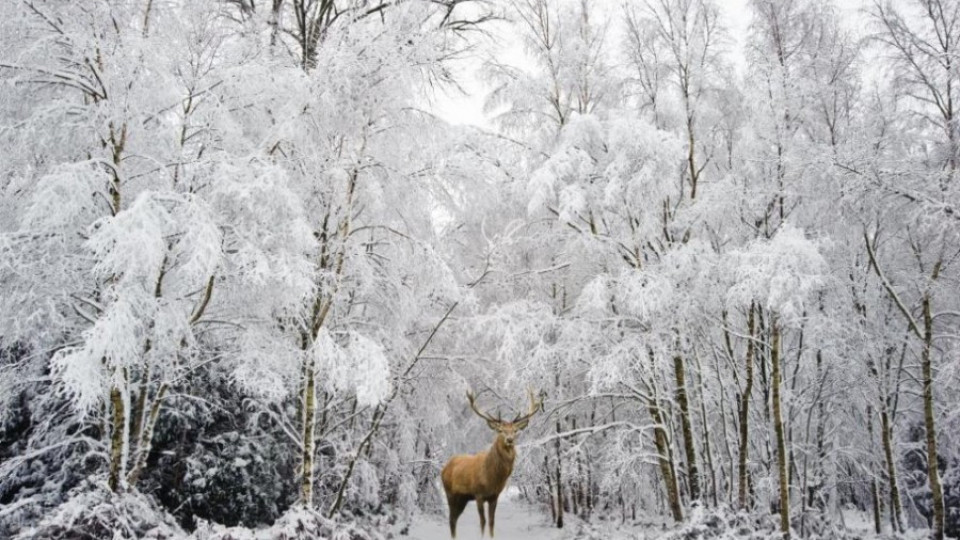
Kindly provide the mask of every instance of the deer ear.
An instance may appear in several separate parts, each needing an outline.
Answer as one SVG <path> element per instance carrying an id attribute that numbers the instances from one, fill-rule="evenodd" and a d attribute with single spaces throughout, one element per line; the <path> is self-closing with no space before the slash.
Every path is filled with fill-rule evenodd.
<path id="1" fill-rule="evenodd" d="M 500 427 L 500 423 L 493 420 L 487 419 L 487 424 L 489 428 L 495 431 L 498 431 Z"/>
<path id="2" fill-rule="evenodd" d="M 514 425 L 517 430 L 522 430 L 527 428 L 529 421 L 530 420 L 523 420 L 521 421 L 514 424 Z"/>

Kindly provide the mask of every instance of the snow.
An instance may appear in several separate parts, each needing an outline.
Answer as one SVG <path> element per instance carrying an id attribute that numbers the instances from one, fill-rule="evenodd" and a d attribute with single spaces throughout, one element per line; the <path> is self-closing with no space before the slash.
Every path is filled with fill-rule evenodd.
<path id="1" fill-rule="evenodd" d="M 520 500 L 519 491 L 514 487 L 508 487 L 501 496 L 497 509 L 494 538 L 501 540 L 558 540 L 564 537 L 564 530 L 552 527 L 542 509 L 535 508 Z M 446 507 L 442 516 L 424 515 L 410 528 L 409 538 L 416 540 L 450 540 L 450 534 L 447 518 Z M 459 519 L 457 525 L 457 540 L 472 540 L 481 538 L 479 518 L 475 503 L 471 502 Z M 483 538 L 490 538 L 486 533 Z"/>

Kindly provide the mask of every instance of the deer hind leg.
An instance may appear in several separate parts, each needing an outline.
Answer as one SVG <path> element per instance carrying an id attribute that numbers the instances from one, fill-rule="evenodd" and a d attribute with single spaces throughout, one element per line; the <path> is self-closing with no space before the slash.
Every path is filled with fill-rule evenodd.
<path id="1" fill-rule="evenodd" d="M 483 538 L 485 528 L 486 524 L 484 505 L 485 500 L 477 497 L 476 502 L 479 514 L 480 523 L 481 531 L 481 538 Z"/>
<path id="2" fill-rule="evenodd" d="M 495 514 L 498 500 L 496 496 L 488 500 L 489 529 L 490 537 L 493 538 L 494 534 Z"/>
<path id="3" fill-rule="evenodd" d="M 449 521 L 451 536 L 451 538 L 456 538 L 456 524 L 459 517 L 462 514 L 469 499 L 462 496 L 452 495 L 448 495 L 448 504 L 450 513 L 449 517 Z"/>

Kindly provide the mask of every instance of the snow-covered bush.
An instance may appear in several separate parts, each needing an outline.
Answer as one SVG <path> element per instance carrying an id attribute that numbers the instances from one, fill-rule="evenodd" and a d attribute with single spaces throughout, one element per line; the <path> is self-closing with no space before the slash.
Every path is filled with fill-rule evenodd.
<path id="1" fill-rule="evenodd" d="M 319 513 L 300 506 L 294 506 L 269 527 L 256 530 L 241 528 L 229 528 L 213 524 L 202 522 L 190 537 L 191 540 L 384 540 L 389 537 L 376 531 L 386 530 L 391 524 L 369 520 L 363 521 L 333 520 L 326 518 Z"/>
<path id="2" fill-rule="evenodd" d="M 33 539 L 68 540 L 79 538 L 112 538 L 118 540 L 179 540 L 186 537 L 186 533 L 179 527 L 171 516 L 158 507 L 155 501 L 146 495 L 138 493 L 113 493 L 104 486 L 86 483 L 72 492 L 68 500 L 50 512 L 36 525 L 20 532 L 16 538 L 23 540 Z"/>

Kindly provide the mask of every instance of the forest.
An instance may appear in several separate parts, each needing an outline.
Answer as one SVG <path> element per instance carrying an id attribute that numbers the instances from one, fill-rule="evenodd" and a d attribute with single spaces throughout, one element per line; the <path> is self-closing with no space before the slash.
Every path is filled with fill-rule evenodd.
<path id="1" fill-rule="evenodd" d="M 457 538 L 494 534 L 494 509 L 501 494 L 496 539 L 960 539 L 960 0 L 2 0 L 0 4 L 0 539 L 448 539 L 450 512 L 466 503 Z"/>

